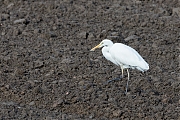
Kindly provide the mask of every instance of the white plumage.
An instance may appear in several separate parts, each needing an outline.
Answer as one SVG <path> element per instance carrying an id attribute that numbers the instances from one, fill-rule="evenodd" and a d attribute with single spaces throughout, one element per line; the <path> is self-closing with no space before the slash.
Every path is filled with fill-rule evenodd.
<path id="1" fill-rule="evenodd" d="M 149 65 L 148 64 L 139 54 L 136 50 L 124 44 L 120 43 L 114 43 L 111 40 L 105 39 L 98 45 L 91 49 L 91 51 L 93 51 L 97 48 L 99 48 L 103 47 L 102 50 L 103 56 L 108 60 L 121 67 L 122 73 L 122 78 L 123 76 L 123 69 L 127 69 L 128 77 L 127 85 L 126 88 L 126 92 L 127 94 L 127 90 L 129 78 L 129 73 L 128 68 L 137 69 L 143 72 L 148 70 L 149 69 Z"/>

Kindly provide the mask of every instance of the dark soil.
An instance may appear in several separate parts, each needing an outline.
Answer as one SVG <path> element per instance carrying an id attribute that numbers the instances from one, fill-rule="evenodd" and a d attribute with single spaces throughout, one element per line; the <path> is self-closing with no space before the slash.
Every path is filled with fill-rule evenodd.
<path id="1" fill-rule="evenodd" d="M 49 1 L 19 0 L 0 0 L 0 120 L 15 119 L 33 119 L 40 120 L 44 119 L 48 120 L 85 119 L 111 119 L 140 120 L 138 119 L 157 120 L 164 119 L 168 120 L 173 119 L 178 120 L 180 111 L 180 20 L 180 2 L 177 0 L 90 0 L 53 0 Z M 124 95 L 127 79 L 127 75 L 121 80 L 107 84 L 106 81 L 119 76 L 121 72 L 120 68 L 108 61 L 103 57 L 100 48 L 94 52 L 88 51 L 93 47 L 106 38 L 110 39 L 114 42 L 120 42 L 130 46 L 137 50 L 149 64 L 150 68 L 147 72 L 143 73 L 137 70 L 130 70 L 130 78 L 128 94 Z"/>

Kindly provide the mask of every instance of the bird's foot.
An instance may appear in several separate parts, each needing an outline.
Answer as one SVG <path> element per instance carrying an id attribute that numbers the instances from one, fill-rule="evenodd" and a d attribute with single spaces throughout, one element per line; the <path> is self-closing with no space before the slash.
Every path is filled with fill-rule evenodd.
<path id="1" fill-rule="evenodd" d="M 115 81 L 120 80 L 124 77 L 121 76 L 120 77 L 112 79 L 113 80 L 108 80 L 107 83 L 109 83 Z"/>
<path id="2" fill-rule="evenodd" d="M 124 94 L 127 95 L 128 91 L 126 88 L 126 92 L 125 90 Z"/>

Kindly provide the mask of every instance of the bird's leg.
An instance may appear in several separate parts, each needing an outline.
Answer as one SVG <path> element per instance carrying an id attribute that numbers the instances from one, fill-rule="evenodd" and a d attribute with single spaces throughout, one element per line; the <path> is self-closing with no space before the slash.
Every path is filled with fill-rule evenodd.
<path id="1" fill-rule="evenodd" d="M 123 78 L 123 72 L 123 67 L 121 67 L 122 75 L 122 76 L 121 76 L 117 78 L 111 79 L 113 80 L 108 80 L 107 83 L 109 83 L 113 81 L 119 80 Z"/>
<path id="2" fill-rule="evenodd" d="M 125 94 L 127 94 L 128 87 L 129 77 L 129 72 L 127 68 L 127 70 L 128 78 L 126 86 L 126 90 Z"/>
<path id="3" fill-rule="evenodd" d="M 123 67 L 121 67 L 121 70 L 122 74 L 121 78 L 123 78 Z"/>

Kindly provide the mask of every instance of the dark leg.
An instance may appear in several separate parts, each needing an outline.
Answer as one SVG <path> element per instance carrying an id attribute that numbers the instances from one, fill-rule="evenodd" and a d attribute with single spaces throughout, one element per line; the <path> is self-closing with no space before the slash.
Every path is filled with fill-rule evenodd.
<path id="1" fill-rule="evenodd" d="M 128 78 L 128 80 L 127 81 L 125 94 L 127 94 L 128 87 L 129 77 L 129 72 L 127 68 Z"/>

